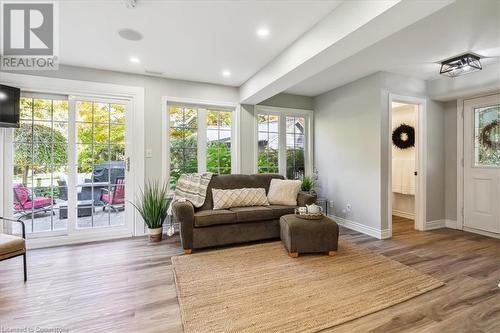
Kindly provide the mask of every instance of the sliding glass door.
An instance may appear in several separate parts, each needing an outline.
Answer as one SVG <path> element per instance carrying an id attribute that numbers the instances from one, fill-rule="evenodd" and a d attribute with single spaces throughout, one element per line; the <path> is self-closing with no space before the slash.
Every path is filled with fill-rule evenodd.
<path id="1" fill-rule="evenodd" d="M 92 238 L 92 231 L 115 229 L 131 229 L 133 217 L 127 217 L 128 206 L 133 197 L 127 186 L 127 178 L 129 166 L 126 123 L 128 102 L 117 100 L 60 96 L 26 96 L 21 97 L 21 127 L 14 130 L 12 152 L 12 215 L 25 221 L 29 237 L 38 237 L 84 233 Z"/>
<path id="2" fill-rule="evenodd" d="M 78 100 L 76 104 L 76 176 L 73 190 L 77 195 L 77 205 L 75 214 L 77 218 L 76 228 L 80 229 L 116 226 L 124 225 L 126 184 L 125 177 L 126 162 L 125 131 L 125 105 L 121 103 L 113 103 L 88 100 L 84 101 Z"/>
<path id="3" fill-rule="evenodd" d="M 24 219 L 29 233 L 44 233 L 67 230 L 67 219 L 59 219 L 61 204 L 66 200 L 67 186 L 64 181 L 68 176 L 68 100 L 64 96 L 39 98 L 26 96 L 21 98 L 20 105 L 20 128 L 14 130 L 13 145 L 13 216 Z"/>

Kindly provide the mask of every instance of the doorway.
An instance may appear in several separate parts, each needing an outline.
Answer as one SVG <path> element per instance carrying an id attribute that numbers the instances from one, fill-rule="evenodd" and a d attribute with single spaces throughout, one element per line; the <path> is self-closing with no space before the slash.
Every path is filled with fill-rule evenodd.
<path id="1" fill-rule="evenodd" d="M 418 105 L 398 102 L 392 102 L 392 162 L 392 215 L 393 233 L 402 233 L 406 230 L 410 229 L 414 229 L 415 221 L 415 193 L 416 189 L 415 182 L 415 173 L 417 169 L 416 162 L 416 142 Z"/>
<path id="2" fill-rule="evenodd" d="M 463 198 L 463 230 L 484 234 L 495 237 L 500 238 L 500 93 L 464 101 L 463 118 L 463 190 L 462 194 Z"/>
<path id="3" fill-rule="evenodd" d="M 388 220 L 390 236 L 414 229 L 425 231 L 425 125 L 425 99 L 390 94 L 388 108 L 388 149 L 388 200 Z"/>

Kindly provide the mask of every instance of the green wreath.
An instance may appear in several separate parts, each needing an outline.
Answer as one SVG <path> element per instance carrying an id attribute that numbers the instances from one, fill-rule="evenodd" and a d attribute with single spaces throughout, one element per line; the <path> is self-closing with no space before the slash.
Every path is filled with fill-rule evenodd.
<path id="1" fill-rule="evenodd" d="M 481 131 L 480 136 L 480 140 L 482 144 L 491 149 L 496 150 L 500 150 L 500 142 L 498 141 L 493 141 L 491 137 L 492 132 L 495 130 L 500 130 L 500 121 L 498 120 L 494 120 L 483 128 Z"/>

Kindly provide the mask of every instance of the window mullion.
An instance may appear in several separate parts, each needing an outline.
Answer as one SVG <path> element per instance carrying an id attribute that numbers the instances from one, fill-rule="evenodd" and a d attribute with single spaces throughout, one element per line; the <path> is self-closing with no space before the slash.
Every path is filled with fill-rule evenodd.
<path id="1" fill-rule="evenodd" d="M 278 145 L 279 143 L 279 173 L 284 176 L 286 176 L 286 158 L 287 160 L 286 151 L 286 114 L 281 114 L 279 117 L 279 127 L 278 125 L 279 140 Z"/>
<path id="2" fill-rule="evenodd" d="M 197 144 L 198 172 L 206 172 L 207 168 L 207 110 L 203 108 L 199 108 L 198 113 L 197 140 Z"/>
<path id="3" fill-rule="evenodd" d="M 77 207 L 77 178 L 78 180 L 77 171 L 77 155 L 76 151 L 77 147 L 76 142 L 77 141 L 76 134 L 76 102 L 74 98 L 70 96 L 68 103 L 68 162 L 67 166 L 68 168 L 67 191 L 68 195 L 67 212 L 68 216 L 67 229 L 68 234 L 72 234 L 76 231 Z"/>

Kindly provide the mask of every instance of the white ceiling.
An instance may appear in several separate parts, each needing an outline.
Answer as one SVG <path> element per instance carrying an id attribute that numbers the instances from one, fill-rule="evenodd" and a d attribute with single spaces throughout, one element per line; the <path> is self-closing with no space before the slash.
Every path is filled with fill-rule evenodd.
<path id="1" fill-rule="evenodd" d="M 71 65 L 144 74 L 145 70 L 162 72 L 165 77 L 237 86 L 243 83 L 337 6 L 341 1 L 326 0 L 308 1 L 196 1 L 138 0 L 136 8 L 126 8 L 120 0 L 109 1 L 61 1 L 59 9 L 60 13 L 60 63 Z M 143 40 L 137 42 L 127 41 L 118 36 L 118 29 L 129 28 L 143 33 Z M 267 39 L 257 38 L 256 31 L 261 26 L 269 27 L 271 33 Z M 128 61 L 132 55 L 140 58 L 141 64 L 133 64 Z M 228 78 L 222 77 L 221 72 L 226 69 L 233 74 Z"/>
<path id="2" fill-rule="evenodd" d="M 306 79 L 300 83 L 286 90 L 287 93 L 311 96 L 315 96 L 378 71 L 386 71 L 403 74 L 429 80 L 440 78 L 439 72 L 440 66 L 437 62 L 470 51 L 492 58 L 482 60 L 483 65 L 491 64 L 499 61 L 500 53 L 500 1 L 490 0 L 457 0 L 456 2 L 421 20 L 366 49 L 318 74 Z"/>

